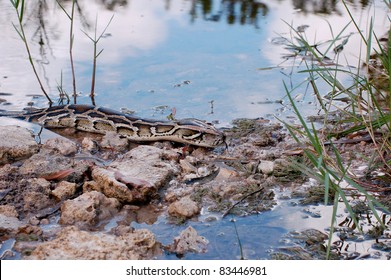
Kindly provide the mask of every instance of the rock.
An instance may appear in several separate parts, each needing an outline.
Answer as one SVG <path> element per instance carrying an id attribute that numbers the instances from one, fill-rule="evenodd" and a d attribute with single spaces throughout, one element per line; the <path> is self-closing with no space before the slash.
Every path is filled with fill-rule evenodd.
<path id="1" fill-rule="evenodd" d="M 207 251 L 207 244 L 209 243 L 207 239 L 199 235 L 198 234 L 197 232 L 193 227 L 189 226 L 189 227 L 182 231 L 178 237 L 174 238 L 174 242 L 173 244 L 169 246 L 169 251 L 173 252 L 179 255 L 184 255 L 184 254 L 189 252 L 196 253 L 203 253 Z"/>
<path id="2" fill-rule="evenodd" d="M 0 164 L 4 164 L 28 158 L 34 154 L 38 152 L 39 147 L 30 131 L 24 128 L 16 126 L 0 126 Z"/>
<path id="3" fill-rule="evenodd" d="M 258 171 L 266 175 L 271 175 L 273 173 L 274 169 L 274 163 L 273 161 L 261 160 L 258 166 Z"/>
<path id="4" fill-rule="evenodd" d="M 92 233 L 80 230 L 73 226 L 63 228 L 54 240 L 49 241 L 39 245 L 35 249 L 28 258 L 33 259 L 76 260 L 101 260 L 105 259 L 112 260 L 132 260 L 151 259 L 155 256 L 161 254 L 160 245 L 156 240 L 152 233 L 145 229 L 136 230 L 132 232 L 125 231 L 125 234 L 118 236 L 100 232 Z"/>
<path id="5" fill-rule="evenodd" d="M 197 169 L 192 163 L 191 164 L 187 158 L 186 159 L 180 160 L 180 166 L 183 172 L 186 173 L 196 173 L 197 171 Z"/>
<path id="6" fill-rule="evenodd" d="M 148 200 L 156 194 L 158 189 L 167 183 L 176 170 L 173 164 L 163 159 L 164 154 L 164 150 L 151 146 L 140 146 L 125 154 L 123 158 L 114 161 L 106 167 L 97 167 L 92 170 L 92 178 L 97 183 L 88 183 L 89 188 L 103 193 L 108 197 L 112 197 L 116 198 L 121 202 L 129 203 L 140 202 L 144 202 Z"/>
<path id="7" fill-rule="evenodd" d="M 14 217 L 10 217 L 3 214 L 0 214 L 0 233 L 4 231 L 11 231 L 11 232 L 15 231 L 20 227 L 24 225 L 24 223 L 20 221 L 19 220 L 18 218 Z"/>
<path id="8" fill-rule="evenodd" d="M 40 224 L 40 220 L 37 218 L 39 217 L 33 216 L 29 219 L 29 224 L 33 226 L 38 226 Z"/>
<path id="9" fill-rule="evenodd" d="M 45 142 L 42 148 L 55 151 L 65 156 L 74 154 L 77 152 L 78 148 L 76 144 L 72 141 L 66 138 L 62 138 L 58 137 L 60 138 L 55 138 L 49 139 Z"/>
<path id="10" fill-rule="evenodd" d="M 84 137 L 82 141 L 82 147 L 83 149 L 88 151 L 92 153 L 93 153 L 97 152 L 99 148 L 97 142 L 92 139 L 88 137 Z"/>
<path id="11" fill-rule="evenodd" d="M 103 148 L 107 148 L 112 149 L 119 152 L 125 151 L 128 149 L 129 143 L 128 139 L 120 137 L 116 132 L 107 132 L 103 137 L 102 142 L 101 140 L 101 145 Z"/>
<path id="12" fill-rule="evenodd" d="M 191 200 L 189 196 L 186 196 L 175 202 L 169 205 L 168 210 L 169 215 L 179 218 L 190 218 L 196 215 L 200 212 L 200 208 L 198 207 L 197 203 L 192 200 Z"/>
<path id="13" fill-rule="evenodd" d="M 76 184 L 65 181 L 62 181 L 58 183 L 56 187 L 51 193 L 55 198 L 59 201 L 72 197 L 75 194 L 76 190 Z"/>
<path id="14" fill-rule="evenodd" d="M 61 215 L 59 223 L 65 225 L 76 225 L 82 228 L 86 228 L 97 225 L 101 221 L 107 219 L 111 217 L 118 212 L 118 208 L 121 206 L 117 199 L 113 198 L 108 198 L 101 193 L 94 191 L 85 193 L 78 197 L 72 200 L 65 201 L 61 207 Z"/>
<path id="15" fill-rule="evenodd" d="M 45 219 L 40 220 L 40 225 L 48 225 L 50 223 L 49 219 L 43 218 Z"/>
<path id="16" fill-rule="evenodd" d="M 14 206 L 10 205 L 6 204 L 8 205 L 0 205 L 0 214 L 1 214 L 8 217 L 13 217 L 18 218 L 18 213 L 15 208 Z"/>
<path id="17" fill-rule="evenodd" d="M 30 235 L 41 236 L 43 234 L 43 230 L 38 226 L 34 225 L 22 225 L 18 230 L 18 235 L 21 234 Z"/>
<path id="18" fill-rule="evenodd" d="M 54 154 L 46 149 L 43 150 L 26 160 L 23 164 L 19 169 L 20 174 L 24 175 L 28 175 L 35 174 L 36 177 L 42 177 L 48 180 L 65 180 L 73 182 L 74 181 L 80 181 L 83 177 L 85 173 L 89 168 L 90 162 L 81 160 L 76 160 L 72 158 L 64 156 L 60 154 Z"/>
<path id="19" fill-rule="evenodd" d="M 225 181 L 232 180 L 239 176 L 238 172 L 234 170 L 226 168 L 220 168 L 219 172 L 216 177 L 215 180 L 216 181 Z"/>
<path id="20" fill-rule="evenodd" d="M 24 193 L 23 197 L 24 203 L 24 207 L 23 207 L 25 211 L 35 211 L 40 210 L 52 204 L 52 202 L 49 197 L 50 193 L 50 182 L 42 178 L 35 178 L 27 180 L 28 184 L 28 190 Z"/>

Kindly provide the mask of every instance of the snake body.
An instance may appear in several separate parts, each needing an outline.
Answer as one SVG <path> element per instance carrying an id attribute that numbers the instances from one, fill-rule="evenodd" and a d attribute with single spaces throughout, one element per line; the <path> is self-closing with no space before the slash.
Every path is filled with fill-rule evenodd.
<path id="1" fill-rule="evenodd" d="M 208 123 L 193 118 L 171 121 L 163 121 L 143 119 L 106 108 L 87 105 L 66 105 L 62 106 L 54 106 L 43 109 L 34 109 L 30 111 L 21 113 L 1 113 L 0 116 L 4 116 L 21 119 L 30 122 L 37 123 L 46 128 L 74 128 L 78 130 L 96 133 L 105 134 L 109 132 L 114 132 L 135 142 L 160 141 L 170 141 L 204 147 L 213 148 L 218 146 L 224 143 L 224 134 Z"/>

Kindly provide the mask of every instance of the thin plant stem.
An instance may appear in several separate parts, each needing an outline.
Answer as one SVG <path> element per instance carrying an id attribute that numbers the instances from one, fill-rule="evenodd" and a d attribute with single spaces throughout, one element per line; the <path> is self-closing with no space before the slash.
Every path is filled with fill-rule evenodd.
<path id="1" fill-rule="evenodd" d="M 93 43 L 94 48 L 93 57 L 93 65 L 91 83 L 91 89 L 90 96 L 92 104 L 95 106 L 95 91 L 96 71 L 97 59 L 99 56 L 103 51 L 103 49 L 101 49 L 98 53 L 97 48 L 98 43 L 103 36 L 110 24 L 114 16 L 115 15 L 113 15 L 99 36 L 97 36 L 97 25 L 98 15 L 96 18 L 94 34 L 94 38 L 93 38 L 84 31 L 82 29 L 82 31 Z"/>
<path id="2" fill-rule="evenodd" d="M 235 219 L 231 219 L 231 223 L 232 221 L 234 226 L 236 236 L 237 236 L 238 243 L 240 251 L 240 257 L 241 255 L 240 259 L 243 260 L 244 260 L 244 257 L 242 245 L 238 232 L 236 225 L 236 223 Z"/>
<path id="3" fill-rule="evenodd" d="M 13 25 L 16 31 L 24 43 L 28 56 L 29 61 L 38 82 L 42 91 L 49 102 L 49 105 L 52 105 L 53 103 L 51 99 L 47 93 L 39 76 L 35 66 L 27 40 L 23 26 L 23 18 L 25 6 L 25 2 L 24 0 L 18 1 L 20 0 L 10 0 L 17 14 L 20 31 L 18 29 L 14 23 Z M 19 12 L 19 6 L 21 3 L 20 10 Z"/>
<path id="4" fill-rule="evenodd" d="M 72 2 L 71 13 L 69 14 L 58 0 L 56 0 L 61 9 L 62 9 L 69 19 L 71 23 L 70 25 L 69 40 L 69 53 L 71 68 L 72 75 L 73 95 L 75 105 L 77 102 L 77 90 L 76 83 L 75 70 L 73 56 L 73 52 L 74 34 L 73 30 L 74 22 L 74 17 L 75 7 L 77 0 L 72 0 Z"/>
<path id="5" fill-rule="evenodd" d="M 73 32 L 74 18 L 74 12 L 75 4 L 76 0 L 73 0 L 72 4 L 71 17 L 70 34 L 70 43 L 69 50 L 70 60 L 72 75 L 73 92 L 74 102 L 76 105 L 77 101 L 77 91 L 76 84 L 75 71 L 73 57 L 73 50 L 74 36 Z"/>

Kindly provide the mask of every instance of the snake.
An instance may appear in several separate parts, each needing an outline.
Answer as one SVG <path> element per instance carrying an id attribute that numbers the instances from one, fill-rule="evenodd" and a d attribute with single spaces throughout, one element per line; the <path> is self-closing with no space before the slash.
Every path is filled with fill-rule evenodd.
<path id="1" fill-rule="evenodd" d="M 225 143 L 225 137 L 224 133 L 216 128 L 212 124 L 193 118 L 188 118 L 179 120 L 165 121 L 140 118 L 132 115 L 116 111 L 108 108 L 82 104 L 69 104 L 67 105 L 52 106 L 47 108 L 35 109 L 31 108 L 23 112 L 1 112 L 0 116 L 15 118 L 38 124 L 47 129 L 72 128 L 82 131 L 101 134 L 106 134 L 109 132 L 113 132 L 134 142 L 145 142 L 168 141 L 196 146 L 210 148 L 214 148 Z"/>

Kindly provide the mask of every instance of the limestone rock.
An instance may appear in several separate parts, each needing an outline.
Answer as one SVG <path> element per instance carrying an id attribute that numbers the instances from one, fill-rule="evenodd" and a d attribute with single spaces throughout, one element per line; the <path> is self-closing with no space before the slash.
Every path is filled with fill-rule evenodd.
<path id="1" fill-rule="evenodd" d="M 117 199 L 113 198 L 108 198 L 101 193 L 94 191 L 85 193 L 78 197 L 72 200 L 65 201 L 61 207 L 61 211 L 60 224 L 67 225 L 76 225 L 82 228 L 87 228 L 91 226 L 94 226 L 104 219 L 108 219 L 118 212 L 118 208 L 121 206 Z"/>
<path id="2" fill-rule="evenodd" d="M 76 184 L 65 181 L 62 181 L 58 183 L 56 187 L 51 193 L 58 201 L 60 201 L 64 199 L 72 197 L 75 194 L 76 190 Z"/>
<path id="3" fill-rule="evenodd" d="M 20 227 L 24 225 L 24 223 L 19 220 L 19 219 L 15 217 L 11 217 L 1 214 L 0 215 L 0 233 L 4 231 L 15 231 Z"/>
<path id="4" fill-rule="evenodd" d="M 90 164 L 88 161 L 78 160 L 58 154 L 54 154 L 44 148 L 43 150 L 26 160 L 20 168 L 19 170 L 20 174 L 31 175 L 29 174 L 34 174 L 38 177 L 46 178 L 49 180 L 58 179 L 70 181 L 77 181 L 82 179 Z"/>
<path id="5" fill-rule="evenodd" d="M 9 204 L 5 205 L 0 205 L 0 214 L 1 214 L 8 217 L 13 217 L 18 218 L 18 213 L 13 205 L 8 205 Z"/>
<path id="6" fill-rule="evenodd" d="M 104 148 L 109 148 L 119 152 L 124 151 L 126 151 L 129 145 L 129 142 L 127 138 L 121 138 L 117 133 L 113 132 L 109 132 L 104 135 L 102 140 L 101 142 L 101 146 Z"/>
<path id="7" fill-rule="evenodd" d="M 100 232 L 92 233 L 80 230 L 74 226 L 70 226 L 63 229 L 54 240 L 46 242 L 37 246 L 35 250 L 30 255 L 29 259 L 84 260 L 102 259 L 117 260 L 122 259 L 131 260 L 152 259 L 156 254 L 161 254 L 160 245 L 156 240 L 154 235 L 146 229 L 137 230 L 118 236 Z"/>
<path id="8" fill-rule="evenodd" d="M 274 169 L 274 162 L 272 161 L 263 160 L 259 163 L 258 167 L 258 171 L 266 175 L 269 175 L 273 173 Z"/>
<path id="9" fill-rule="evenodd" d="M 82 145 L 81 143 L 83 149 L 88 151 L 92 153 L 95 153 L 99 148 L 97 142 L 92 139 L 88 137 L 84 137 L 82 141 Z"/>
<path id="10" fill-rule="evenodd" d="M 3 164 L 19 160 L 28 158 L 38 151 L 38 145 L 34 139 L 32 133 L 28 130 L 24 128 L 16 126 L 0 126 L 0 164 Z"/>
<path id="11" fill-rule="evenodd" d="M 179 236 L 174 239 L 174 243 L 173 244 L 169 246 L 169 251 L 177 253 L 175 254 L 183 255 L 188 252 L 197 253 L 202 253 L 206 252 L 207 248 L 208 240 L 202 236 L 198 235 L 197 231 L 192 227 L 190 225 L 189 227 L 182 231 Z"/>
<path id="12" fill-rule="evenodd" d="M 28 180 L 28 191 L 25 192 L 23 196 L 24 204 L 24 211 L 35 211 L 40 210 L 52 204 L 52 203 L 49 197 L 50 193 L 50 182 L 42 178 L 34 178 Z"/>
<path id="13" fill-rule="evenodd" d="M 55 138 L 49 139 L 45 142 L 42 148 L 52 150 L 57 152 L 64 156 L 71 155 L 76 153 L 78 148 L 75 142 L 72 141 L 66 138 L 60 137 L 59 138 Z"/>
<path id="14" fill-rule="evenodd" d="M 151 146 L 140 146 L 125 154 L 123 158 L 113 161 L 108 167 L 97 167 L 92 170 L 92 177 L 96 184 L 89 184 L 90 188 L 103 193 L 108 197 L 113 197 L 122 202 L 130 203 L 139 202 L 144 202 L 154 196 L 159 188 L 165 185 L 176 170 L 172 163 L 163 159 L 164 150 Z"/>
<path id="15" fill-rule="evenodd" d="M 196 215 L 200 212 L 200 208 L 198 207 L 197 203 L 192 200 L 189 196 L 186 196 L 180 199 L 180 200 L 173 203 L 168 207 L 168 213 L 172 216 L 180 218 L 190 218 Z"/>

